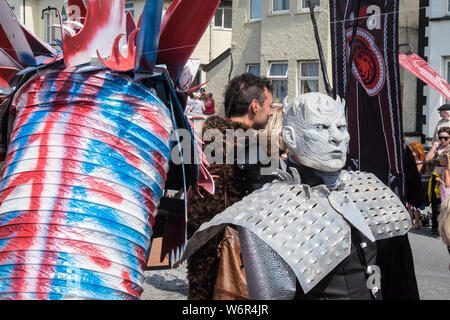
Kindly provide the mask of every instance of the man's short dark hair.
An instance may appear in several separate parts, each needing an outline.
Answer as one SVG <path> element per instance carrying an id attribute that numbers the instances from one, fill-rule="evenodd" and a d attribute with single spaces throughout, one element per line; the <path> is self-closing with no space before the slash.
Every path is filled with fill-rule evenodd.
<path id="1" fill-rule="evenodd" d="M 272 94 L 272 85 L 269 79 L 262 77 L 258 77 L 250 73 L 245 73 L 232 79 L 227 88 L 224 96 L 225 112 L 226 117 L 241 116 L 245 115 L 248 111 L 249 106 L 254 99 L 257 99 L 262 105 L 266 97 L 264 91 L 264 87 Z"/>

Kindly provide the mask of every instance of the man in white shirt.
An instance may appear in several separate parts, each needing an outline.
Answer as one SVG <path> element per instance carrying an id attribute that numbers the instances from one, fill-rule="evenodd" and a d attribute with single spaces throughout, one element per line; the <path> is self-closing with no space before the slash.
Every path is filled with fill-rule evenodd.
<path id="1" fill-rule="evenodd" d="M 438 122 L 435 129 L 433 136 L 433 142 L 439 142 L 438 137 L 438 132 L 439 128 L 444 127 L 450 127 L 450 113 L 449 115 L 450 108 L 450 104 L 444 104 L 438 108 L 441 118 Z"/>
<path id="2" fill-rule="evenodd" d="M 193 95 L 193 100 L 189 101 L 188 104 L 188 112 L 198 114 L 203 114 L 204 105 L 203 101 L 199 99 L 201 95 L 200 93 L 196 92 Z"/>

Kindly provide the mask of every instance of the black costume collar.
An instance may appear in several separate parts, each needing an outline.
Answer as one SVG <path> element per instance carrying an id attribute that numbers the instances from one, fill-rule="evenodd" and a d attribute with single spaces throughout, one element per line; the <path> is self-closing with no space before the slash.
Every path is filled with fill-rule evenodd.
<path id="1" fill-rule="evenodd" d="M 323 184 L 326 185 L 329 190 L 336 190 L 339 183 L 340 170 L 337 172 L 327 173 L 329 172 L 322 172 L 303 165 L 298 162 L 293 158 L 289 156 L 288 163 L 288 167 L 295 167 L 299 172 L 302 183 L 308 184 L 312 187 L 318 186 Z"/>
<path id="2" fill-rule="evenodd" d="M 287 161 L 287 163 L 288 167 L 292 167 L 296 168 L 300 176 L 302 184 L 306 184 L 312 187 L 315 187 L 324 184 L 324 183 L 323 179 L 315 174 L 312 168 L 308 167 L 305 166 L 297 162 L 291 157 L 289 157 Z"/>

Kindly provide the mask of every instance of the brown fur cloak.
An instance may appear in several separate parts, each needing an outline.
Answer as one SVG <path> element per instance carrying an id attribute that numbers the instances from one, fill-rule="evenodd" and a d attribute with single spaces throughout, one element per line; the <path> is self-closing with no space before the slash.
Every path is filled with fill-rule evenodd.
<path id="1" fill-rule="evenodd" d="M 218 176 L 214 178 L 215 186 L 215 193 L 212 195 L 201 190 L 202 196 L 194 192 L 189 201 L 187 231 L 188 239 L 191 238 L 195 231 L 204 223 L 210 220 L 217 214 L 222 212 L 225 208 L 242 199 L 245 195 L 245 182 L 243 177 L 239 175 L 237 165 L 231 164 L 213 164 L 207 169 L 212 176 Z M 195 300 L 211 300 L 217 275 L 218 260 L 218 246 L 221 241 L 223 236 L 223 231 L 212 239 L 188 259 L 187 263 L 189 288 L 188 299 Z M 202 127 L 203 132 L 209 129 L 219 129 L 223 135 L 223 142 L 224 150 L 226 150 L 225 134 L 227 129 L 248 129 L 240 123 L 234 122 L 229 119 L 213 116 L 206 119 Z M 205 142 L 203 149 L 211 142 Z M 233 145 L 236 147 L 236 140 Z"/>

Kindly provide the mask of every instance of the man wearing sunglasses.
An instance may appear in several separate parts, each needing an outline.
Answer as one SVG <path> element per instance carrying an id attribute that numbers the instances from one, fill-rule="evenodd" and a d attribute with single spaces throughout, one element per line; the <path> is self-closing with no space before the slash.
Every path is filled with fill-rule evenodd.
<path id="1" fill-rule="evenodd" d="M 439 158 L 440 154 L 445 151 L 450 150 L 449 141 L 450 143 L 450 127 L 442 127 L 438 129 L 437 136 L 438 142 L 434 142 L 432 147 L 427 154 L 425 159 L 426 161 L 430 160 L 435 159 L 434 163 L 435 165 L 428 186 L 428 199 L 432 206 L 432 234 L 437 235 L 438 221 L 438 217 L 440 210 L 440 206 L 441 202 L 439 188 L 440 186 L 436 179 L 437 178 L 441 178 L 445 169 L 445 167 L 440 166 Z"/>
<path id="2" fill-rule="evenodd" d="M 438 122 L 435 129 L 433 136 L 433 143 L 438 142 L 438 132 L 440 128 L 445 127 L 450 127 L 450 113 L 449 115 L 450 109 L 450 104 L 444 104 L 437 109 L 439 113 L 441 118 Z"/>

